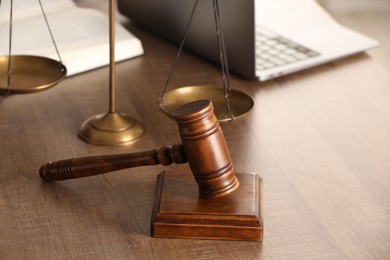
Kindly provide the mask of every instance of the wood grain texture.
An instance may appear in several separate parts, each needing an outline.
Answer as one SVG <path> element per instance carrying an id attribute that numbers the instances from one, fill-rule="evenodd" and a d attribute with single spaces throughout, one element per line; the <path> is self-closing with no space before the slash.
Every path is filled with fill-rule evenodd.
<path id="1" fill-rule="evenodd" d="M 255 101 L 254 109 L 245 118 L 222 126 L 236 172 L 256 172 L 262 176 L 264 237 L 262 242 L 161 239 L 150 237 L 150 221 L 155 193 L 155 177 L 165 168 L 156 166 L 125 170 L 112 174 L 58 183 L 44 183 L 38 175 L 38 168 L 47 161 L 73 157 L 141 151 L 146 149 L 180 142 L 175 123 L 164 115 L 155 104 L 176 53 L 176 47 L 136 27 L 128 27 L 143 43 L 146 55 L 117 64 L 117 105 L 119 110 L 140 120 L 147 127 L 147 132 L 138 142 L 126 147 L 101 147 L 82 142 L 76 134 L 83 121 L 90 116 L 106 111 L 108 103 L 108 68 L 103 68 L 68 78 L 55 88 L 37 94 L 0 97 L 0 259 L 274 259 L 389 259 L 390 252 L 390 76 L 365 54 L 359 55 L 265 83 L 247 81 L 232 75 L 231 86 L 249 94 Z M 220 69 L 187 52 L 183 52 L 172 80 L 172 88 L 188 85 L 202 84 L 222 86 Z M 189 170 L 185 165 L 170 168 L 176 170 Z"/>

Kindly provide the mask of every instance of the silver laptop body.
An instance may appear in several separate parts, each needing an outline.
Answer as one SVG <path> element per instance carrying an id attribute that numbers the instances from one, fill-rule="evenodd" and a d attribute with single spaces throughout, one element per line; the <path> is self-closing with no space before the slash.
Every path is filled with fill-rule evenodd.
<path id="1" fill-rule="evenodd" d="M 263 81 L 308 68 L 375 47 L 379 44 L 376 41 L 346 28 L 335 22 L 312 0 L 219 0 L 220 17 L 224 38 L 229 67 L 230 71 L 249 79 L 256 79 Z M 179 44 L 183 38 L 186 28 L 195 0 L 118 0 L 118 10 L 137 24 L 170 41 Z M 185 48 L 219 65 L 219 54 L 213 9 L 211 0 L 199 0 L 195 14 L 185 44 Z M 307 18 L 319 22 L 313 23 L 306 23 Z"/>

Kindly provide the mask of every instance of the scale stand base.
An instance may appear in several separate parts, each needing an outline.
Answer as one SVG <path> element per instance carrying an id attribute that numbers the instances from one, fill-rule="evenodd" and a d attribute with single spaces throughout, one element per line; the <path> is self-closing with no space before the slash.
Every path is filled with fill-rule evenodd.
<path id="1" fill-rule="evenodd" d="M 262 180 L 257 174 L 247 173 L 235 173 L 236 177 L 239 179 L 240 185 L 238 189 L 231 193 L 222 197 L 212 198 L 200 198 L 195 180 L 190 172 L 182 172 L 164 171 L 158 175 L 157 182 L 155 199 L 151 222 L 151 236 L 155 237 L 178 238 L 207 239 L 230 240 L 238 240 L 261 241 L 263 236 L 263 225 L 261 207 L 261 184 Z"/>
<path id="2" fill-rule="evenodd" d="M 140 138 L 145 132 L 145 128 L 136 120 L 121 113 L 115 112 L 106 112 L 108 113 L 99 114 L 89 118 L 82 125 L 80 130 L 78 134 L 80 138 L 89 143 L 100 145 L 126 145 L 131 143 Z"/>

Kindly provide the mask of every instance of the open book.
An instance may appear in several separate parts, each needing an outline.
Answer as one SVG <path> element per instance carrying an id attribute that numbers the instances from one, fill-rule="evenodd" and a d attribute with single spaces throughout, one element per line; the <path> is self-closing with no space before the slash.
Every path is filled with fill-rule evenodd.
<path id="1" fill-rule="evenodd" d="M 41 0 L 51 30 L 63 63 L 67 68 L 68 76 L 83 72 L 89 70 L 109 64 L 109 16 L 97 10 L 79 7 L 71 0 Z M 13 6 L 12 41 L 11 54 L 37 55 L 59 60 L 47 26 L 44 19 L 38 0 L 19 0 L 14 2 Z M 117 62 L 143 54 L 143 48 L 140 40 L 133 35 L 117 22 L 115 28 L 115 61 Z M 9 33 L 10 1 L 0 1 L 0 55 L 8 55 L 9 49 Z"/>

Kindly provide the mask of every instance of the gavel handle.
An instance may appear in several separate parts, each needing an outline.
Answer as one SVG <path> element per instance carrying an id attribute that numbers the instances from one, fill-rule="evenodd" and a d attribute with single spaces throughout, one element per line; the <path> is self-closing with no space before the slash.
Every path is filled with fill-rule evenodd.
<path id="1" fill-rule="evenodd" d="M 62 160 L 51 162 L 41 166 L 39 170 L 39 174 L 41 178 L 47 181 L 54 181 L 72 179 L 92 176 L 109 172 L 135 167 L 160 164 L 165 165 L 169 165 L 173 163 L 180 164 L 188 162 L 181 144 L 177 144 L 172 146 L 163 146 L 159 148 L 146 151 L 132 153 L 112 155 L 107 155 L 83 157 Z"/>

